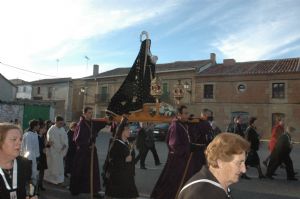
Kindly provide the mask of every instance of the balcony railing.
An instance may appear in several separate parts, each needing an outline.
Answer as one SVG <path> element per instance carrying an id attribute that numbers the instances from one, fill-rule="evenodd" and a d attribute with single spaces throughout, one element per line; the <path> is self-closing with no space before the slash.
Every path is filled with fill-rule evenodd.
<path id="1" fill-rule="evenodd" d="M 95 94 L 95 102 L 98 103 L 105 103 L 109 102 L 110 98 L 109 99 L 109 94 L 103 93 L 105 94 Z"/>

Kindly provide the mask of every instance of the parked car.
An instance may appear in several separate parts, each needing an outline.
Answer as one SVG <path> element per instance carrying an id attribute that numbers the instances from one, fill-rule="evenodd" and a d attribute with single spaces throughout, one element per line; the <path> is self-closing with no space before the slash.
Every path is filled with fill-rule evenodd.
<path id="1" fill-rule="evenodd" d="M 154 132 L 153 130 L 154 136 L 154 138 L 157 140 L 164 141 L 166 138 L 167 133 L 169 128 L 169 124 L 167 123 L 158 123 L 160 124 L 156 124 L 154 127 Z"/>
<path id="2" fill-rule="evenodd" d="M 130 132 L 130 137 L 136 138 L 134 137 L 136 137 L 138 132 L 141 128 L 140 124 L 137 122 L 133 122 L 129 124 Z"/>

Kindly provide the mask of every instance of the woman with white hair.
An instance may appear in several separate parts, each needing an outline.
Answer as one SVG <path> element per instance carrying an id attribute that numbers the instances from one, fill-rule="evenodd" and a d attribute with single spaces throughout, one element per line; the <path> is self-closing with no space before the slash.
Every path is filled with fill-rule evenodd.
<path id="1" fill-rule="evenodd" d="M 246 172 L 245 161 L 246 157 L 246 153 L 249 149 L 249 143 L 245 139 L 240 136 L 236 134 L 228 133 L 221 133 L 213 139 L 213 140 L 208 146 L 205 152 L 206 157 L 207 161 L 207 166 L 203 166 L 201 170 L 197 173 L 184 185 L 179 194 L 179 199 L 226 199 L 230 198 L 229 186 L 234 183 L 237 183 L 241 175 Z"/>

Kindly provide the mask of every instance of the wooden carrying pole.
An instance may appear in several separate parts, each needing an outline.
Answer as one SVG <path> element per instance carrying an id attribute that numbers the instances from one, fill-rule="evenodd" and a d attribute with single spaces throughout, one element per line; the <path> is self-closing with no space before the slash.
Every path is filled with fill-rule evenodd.
<path id="1" fill-rule="evenodd" d="M 180 184 L 176 193 L 176 195 L 175 199 L 178 199 L 179 194 L 182 186 L 184 182 L 184 180 L 186 176 L 190 163 L 191 159 L 193 155 L 193 152 L 191 152 L 189 156 L 189 158 L 185 168 L 184 173 L 181 180 Z"/>
<path id="2" fill-rule="evenodd" d="M 93 199 L 93 193 L 94 195 L 93 186 L 93 171 L 94 167 L 93 169 L 94 157 L 94 153 L 95 145 L 96 144 L 92 143 L 91 154 L 91 159 L 90 164 L 91 162 L 90 169 L 90 198 Z"/>

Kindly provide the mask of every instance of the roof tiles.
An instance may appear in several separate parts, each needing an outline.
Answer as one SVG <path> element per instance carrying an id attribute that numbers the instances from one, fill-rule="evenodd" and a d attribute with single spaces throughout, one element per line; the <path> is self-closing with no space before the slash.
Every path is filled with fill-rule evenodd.
<path id="1" fill-rule="evenodd" d="M 180 70 L 196 69 L 196 68 L 204 66 L 210 63 L 210 60 L 197 60 L 195 61 L 179 61 L 171 63 L 159 64 L 156 65 L 156 72 L 160 73 L 161 72 L 166 72 Z M 111 70 L 101 73 L 98 74 L 96 78 L 101 78 L 117 76 L 124 76 L 128 74 L 130 69 L 131 68 L 116 68 L 112 70 Z M 84 79 L 94 78 L 94 76 L 87 76 L 89 77 L 85 77 Z"/>
<path id="2" fill-rule="evenodd" d="M 300 72 L 300 58 L 288 58 L 290 59 L 268 60 L 249 62 L 238 62 L 233 65 L 229 66 L 222 64 L 217 64 L 199 73 L 200 76 L 213 75 L 242 75 L 263 74 L 285 73 L 292 72 Z"/>

